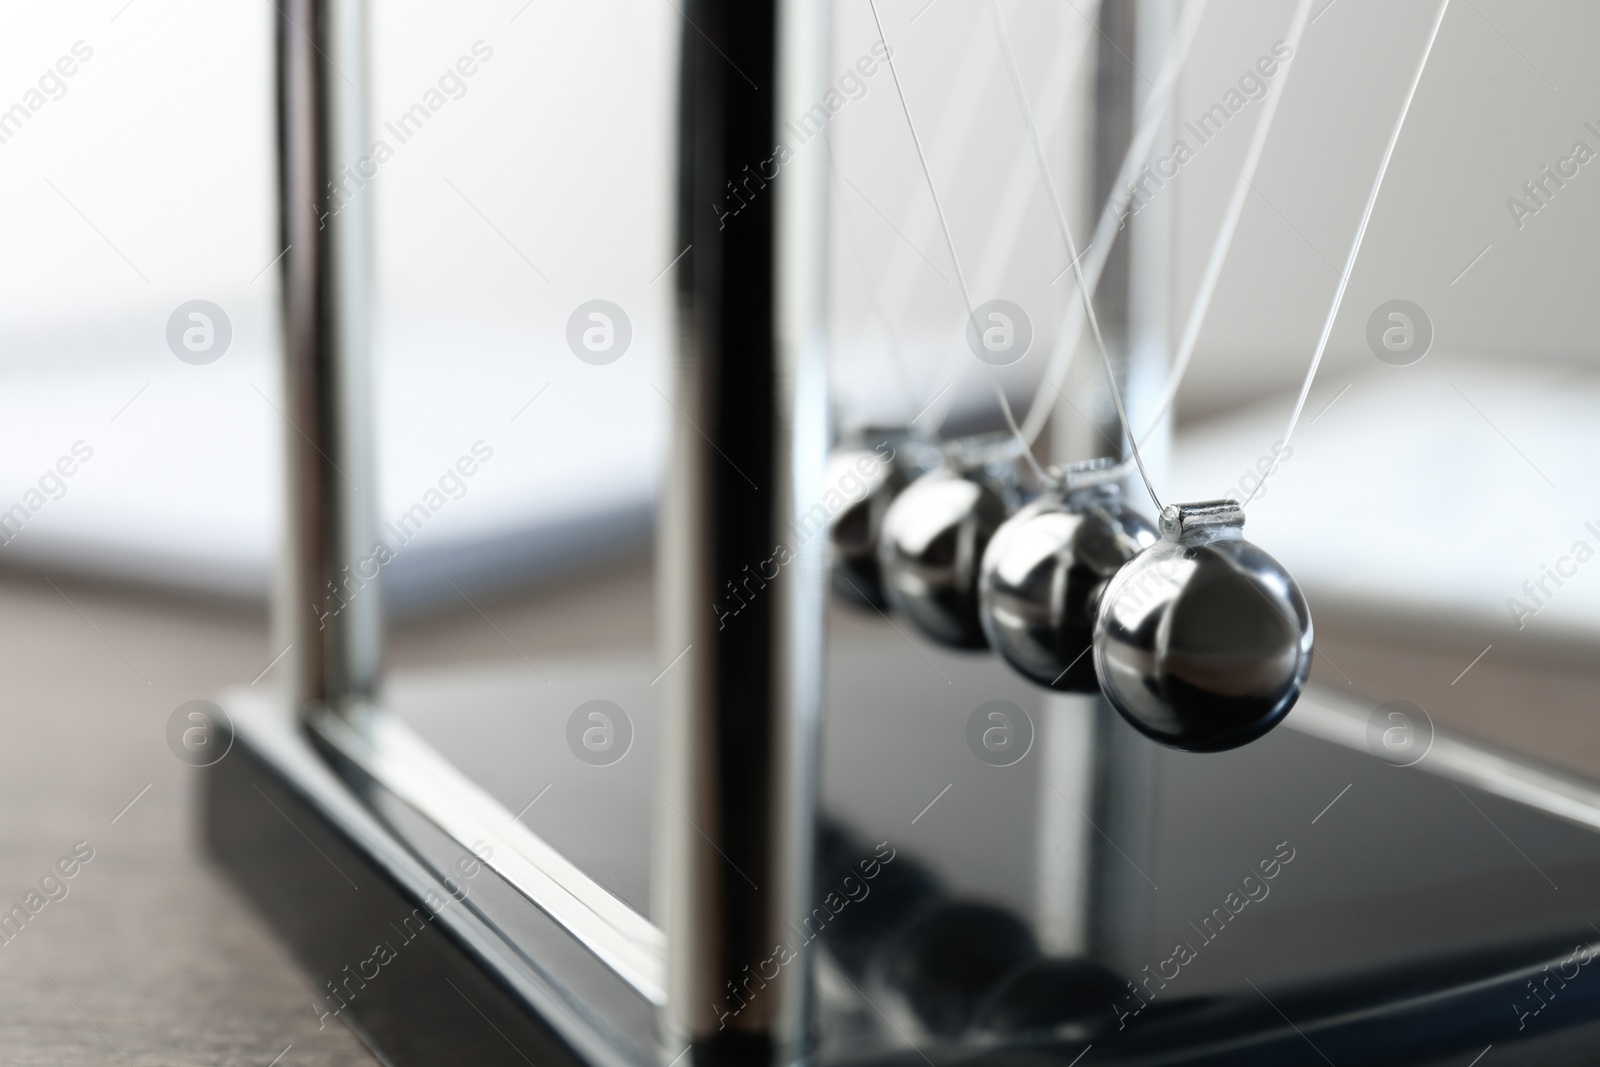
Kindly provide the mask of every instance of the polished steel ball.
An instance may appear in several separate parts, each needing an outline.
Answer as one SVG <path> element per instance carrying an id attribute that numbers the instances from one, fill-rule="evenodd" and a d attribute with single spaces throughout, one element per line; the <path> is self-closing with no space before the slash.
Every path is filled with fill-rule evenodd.
<path id="1" fill-rule="evenodd" d="M 884 591 L 892 608 L 912 621 L 926 636 L 953 648 L 984 649 L 986 642 L 978 611 L 978 574 L 984 552 L 996 530 L 1023 500 L 1013 463 L 1018 451 L 1007 441 L 985 439 L 958 443 L 947 450 L 947 467 L 926 473 L 897 495 L 884 516 L 879 548 Z"/>
<path id="2" fill-rule="evenodd" d="M 1093 641 L 1096 672 L 1104 694 L 1128 722 L 1149 737 L 1175 748 L 1199 752 L 1227 750 L 1253 741 L 1275 726 L 1298 700 L 1310 667 L 1314 633 L 1308 607 L 1296 583 L 1277 561 L 1242 537 L 1243 511 L 1235 501 L 1227 500 L 1169 507 L 1161 515 L 1161 539 L 1121 569 L 1100 598 Z"/>
<path id="3" fill-rule="evenodd" d="M 1093 692 L 1098 686 L 1090 650 L 1099 600 L 1110 579 L 1132 558 L 1158 541 L 1155 525 L 1125 505 L 1109 465 L 1099 464 L 1066 471 L 1064 490 L 1044 495 L 1007 520 L 993 537 L 984 556 L 979 579 L 979 617 L 989 644 L 1013 667 L 1035 683 L 1065 692 Z M 1074 484 L 1075 475 L 1102 475 L 1100 483 Z"/>
<path id="4" fill-rule="evenodd" d="M 912 480 L 943 462 L 938 449 L 919 434 L 904 430 L 868 430 L 850 436 L 830 453 L 826 484 L 844 500 L 844 506 L 832 515 L 829 524 L 829 556 L 831 583 L 835 594 L 847 601 L 884 610 L 888 605 L 882 584 L 878 550 L 884 516 L 893 500 Z"/>

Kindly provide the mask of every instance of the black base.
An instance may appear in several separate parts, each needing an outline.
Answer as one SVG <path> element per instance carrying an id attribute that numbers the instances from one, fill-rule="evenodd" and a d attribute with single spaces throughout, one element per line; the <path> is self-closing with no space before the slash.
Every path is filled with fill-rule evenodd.
<path id="1" fill-rule="evenodd" d="M 1059 957 L 1033 945 L 1025 898 L 962 884 L 962 867 L 1011 863 L 1000 882 L 1025 882 L 1032 849 L 1027 810 L 1039 802 L 1042 754 L 1009 768 L 988 767 L 965 749 L 966 717 L 986 698 L 1002 694 L 1041 718 L 1059 714 L 988 663 L 937 660 L 957 682 L 952 696 L 939 675 L 885 672 L 881 648 L 834 655 L 824 796 L 841 821 L 828 824 L 819 852 L 818 900 L 855 861 L 850 852 L 891 836 L 899 852 L 863 903 L 849 905 L 823 934 L 821 1064 L 1026 1064 L 1093 1064 L 1442 1064 L 1503 1063 L 1592 1064 L 1600 1034 L 1600 970 L 1571 962 L 1575 946 L 1599 943 L 1600 833 L 1472 785 L 1471 766 L 1434 754 L 1415 768 L 1398 768 L 1301 730 L 1282 729 L 1241 753 L 1205 757 L 1157 752 L 1140 739 L 1106 749 L 1110 778 L 1150 801 L 1138 818 L 1096 806 L 1097 826 L 1118 843 L 1095 862 L 1104 876 L 1096 928 L 1122 931 L 1089 954 L 1105 966 Z M 233 750 L 204 774 L 206 845 L 249 895 L 325 995 L 306 1009 L 349 1024 L 389 1064 L 465 1062 L 618 1067 L 667 1063 L 678 1053 L 658 1036 L 656 1010 L 561 927 L 429 821 L 262 701 L 231 701 Z M 649 800 L 614 787 L 623 771 L 647 785 L 657 733 L 644 697 L 626 693 L 628 672 L 610 665 L 602 683 L 580 666 L 575 690 L 538 683 L 548 709 L 518 697 L 500 714 L 482 686 L 439 720 L 450 728 L 429 738 L 479 781 L 493 778 L 493 761 L 564 760 L 564 721 L 577 701 L 608 692 L 631 708 L 640 732 L 628 760 L 607 769 L 576 763 L 560 787 L 580 802 L 536 808 L 526 821 L 559 845 L 565 818 L 595 817 L 582 781 L 630 809 Z M 1271 893 L 1212 943 L 1187 932 L 1283 836 L 1300 850 Z M 1202 959 L 1140 1009 L 1128 981 L 1146 981 L 1179 937 L 1198 945 Z M 505 780 L 502 799 L 533 796 L 563 765 L 547 761 L 529 781 Z M 641 870 L 605 869 L 622 886 L 644 879 L 646 842 L 628 838 Z M 570 853 L 598 836 L 585 824 L 561 846 Z M 911 794 L 893 775 L 925 775 L 924 792 Z M 650 664 L 638 664 L 638 690 L 649 691 Z M 1022 836 L 1012 858 L 995 843 Z M 1569 795 L 1596 795 L 1569 778 Z"/>
<path id="2" fill-rule="evenodd" d="M 335 756 L 315 749 L 310 738 L 265 707 L 232 705 L 233 744 L 225 759 L 204 771 L 203 832 L 206 845 L 284 941 L 323 995 L 308 999 L 308 1008 L 329 1023 L 345 1021 L 383 1062 L 395 1065 L 461 1063 L 574 1067 L 647 1062 L 647 1051 L 595 1012 L 595 1005 L 573 1004 L 569 990 L 590 985 L 600 1001 L 631 995 L 579 945 L 473 857 Z M 641 1001 L 632 1008 L 612 1003 L 616 1012 L 649 1029 L 649 1010 Z M 498 909 L 501 922 L 522 934 L 519 950 L 484 913 Z M 405 842 L 382 814 L 407 823 Z M 531 965 L 524 952 L 541 954 L 543 967 Z"/>

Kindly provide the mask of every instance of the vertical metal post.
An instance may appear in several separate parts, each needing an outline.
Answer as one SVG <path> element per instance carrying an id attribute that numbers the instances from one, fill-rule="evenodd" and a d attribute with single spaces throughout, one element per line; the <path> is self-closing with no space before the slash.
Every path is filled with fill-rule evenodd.
<path id="1" fill-rule="evenodd" d="M 1100 7 L 1094 97 L 1093 170 L 1091 202 L 1096 213 L 1117 190 L 1117 178 L 1134 130 L 1136 99 L 1136 28 L 1139 0 L 1102 0 Z M 1128 334 L 1131 275 L 1131 236 L 1120 232 L 1107 257 L 1094 297 L 1102 332 L 1118 371 L 1125 370 Z M 1106 398 L 1092 409 L 1099 420 L 1110 424 L 1095 429 L 1109 431 L 1109 439 L 1120 442 L 1123 436 L 1115 420 L 1114 406 Z M 1098 393 L 1107 394 L 1101 371 L 1091 351 L 1083 364 L 1093 371 Z"/>
<path id="2" fill-rule="evenodd" d="M 1128 235 L 1129 267 L 1126 348 L 1122 386 L 1128 413 L 1141 435 L 1149 429 L 1152 411 L 1161 401 L 1172 359 L 1174 325 L 1172 311 L 1172 267 L 1177 188 L 1165 190 L 1146 202 L 1136 219 L 1130 221 Z M 1140 63 L 1150 70 L 1173 44 L 1176 0 L 1138 0 L 1133 55 L 1151 58 Z M 1152 477 L 1160 482 L 1166 474 L 1170 440 L 1171 414 L 1169 410 L 1154 433 L 1141 441 L 1141 450 Z M 1149 163 L 1169 153 L 1176 138 L 1179 97 L 1175 92 L 1172 104 L 1162 118 Z M 1143 113 L 1151 86 L 1139 78 L 1130 85 L 1135 114 Z M 1142 487 L 1130 479 L 1128 490 L 1143 493 Z"/>
<path id="3" fill-rule="evenodd" d="M 1155 749 L 1124 726 L 1102 696 L 1047 695 L 1042 726 L 1038 890 L 1042 938 L 1054 952 L 1089 955 L 1113 965 L 1138 958 L 1147 922 L 1148 887 L 1097 833 L 1087 832 L 1083 811 L 1143 868 L 1151 867 L 1145 851 L 1153 836 L 1150 820 L 1159 783 L 1154 769 Z M 1141 432 L 1164 384 L 1164 372 L 1169 363 L 1168 303 L 1171 191 L 1128 219 L 1105 263 L 1094 302 L 1131 421 Z M 1091 186 L 1091 220 L 1111 196 L 1148 89 L 1137 70 L 1154 71 L 1169 41 L 1172 0 L 1101 0 L 1098 17 Z M 1130 456 L 1092 339 L 1085 332 L 1069 387 L 1076 401 L 1058 409 L 1052 431 L 1054 461 L 1065 462 L 1104 454 L 1107 440 L 1119 442 L 1119 460 Z M 1165 466 L 1166 433 L 1161 431 L 1141 448 L 1157 478 Z M 1135 475 L 1123 487 L 1134 506 L 1150 509 L 1142 482 Z M 1164 151 L 1172 139 L 1158 134 L 1155 151 Z"/>
<path id="4" fill-rule="evenodd" d="M 367 180 L 362 161 L 366 131 L 365 0 L 283 0 L 278 9 L 277 53 L 280 221 L 283 244 L 285 477 L 286 489 L 284 543 L 274 607 L 276 633 L 288 646 L 293 704 L 300 714 L 321 706 L 344 712 L 375 698 L 382 665 L 382 613 L 377 577 L 383 554 L 378 549 L 367 315 L 368 279 Z"/>
<path id="5" fill-rule="evenodd" d="M 1097 840 L 1091 894 L 1091 952 L 1108 966 L 1136 969 L 1147 948 L 1154 905 L 1149 884 L 1126 861 L 1129 856 L 1143 872 L 1154 869 L 1155 810 L 1161 781 L 1155 767 L 1160 753 L 1119 720 L 1113 708 L 1101 697 L 1096 712 L 1096 765 L 1107 770 L 1094 780 L 1094 820 L 1126 855 L 1117 855 L 1103 839 Z M 1130 420 L 1140 433 L 1148 422 L 1152 393 L 1159 393 L 1170 357 L 1167 319 L 1171 189 L 1128 219 L 1119 248 L 1124 250 L 1114 332 L 1119 341 L 1112 353 Z M 1103 56 L 1099 104 L 1112 116 L 1116 132 L 1100 145 L 1097 167 L 1106 177 L 1104 186 L 1097 182 L 1096 204 L 1103 203 L 1133 134 L 1134 118 L 1142 113 L 1148 86 L 1131 64 L 1147 69 L 1159 66 L 1170 37 L 1172 0 L 1103 0 L 1102 19 L 1113 29 L 1128 60 Z M 1104 433 L 1121 443 L 1123 459 L 1131 454 L 1109 398 L 1094 407 L 1105 416 Z M 1164 468 L 1165 437 L 1143 448 L 1147 464 L 1158 479 Z M 1140 507 L 1152 508 L 1140 479 L 1130 475 L 1123 492 Z M 1154 151 L 1164 151 L 1172 137 L 1158 133 Z M 1095 374 L 1102 398 L 1107 394 L 1102 375 Z"/>
<path id="6" fill-rule="evenodd" d="M 1042 758 L 1036 860 L 1038 925 L 1042 941 L 1051 952 L 1071 956 L 1104 955 L 1108 889 L 1100 839 L 1082 815 L 1089 811 L 1097 822 L 1105 817 L 1108 761 L 1123 756 L 1110 750 L 1114 711 L 1096 694 L 1050 694 L 1045 696 L 1039 749 Z M 1137 0 L 1103 0 L 1099 7 L 1091 108 L 1088 234 L 1111 193 L 1133 132 Z M 1107 440 L 1126 447 L 1093 342 L 1085 331 L 1068 388 L 1078 397 L 1073 405 L 1058 407 L 1052 434 L 1052 460 L 1065 463 L 1104 454 Z M 1108 255 L 1094 297 L 1100 326 L 1121 386 L 1126 379 L 1131 275 L 1130 237 L 1120 232 Z"/>
<path id="7" fill-rule="evenodd" d="M 1139 199 L 1137 215 L 1127 219 L 1108 255 L 1094 295 L 1098 319 L 1132 420 L 1143 430 L 1163 384 L 1170 353 L 1168 335 L 1172 190 Z M 1091 232 L 1102 207 L 1114 193 L 1118 176 L 1149 88 L 1139 71 L 1157 70 L 1171 32 L 1173 0 L 1101 0 L 1098 16 L 1098 39 L 1094 84 L 1090 216 L 1085 232 Z M 1068 385 L 1075 403 L 1058 406 L 1052 428 L 1053 456 L 1059 462 L 1105 455 L 1107 441 L 1119 442 L 1119 459 L 1130 455 L 1090 334 L 1084 329 Z M 1156 433 L 1143 455 L 1159 469 L 1164 455 L 1165 433 Z M 1154 142 L 1154 153 L 1164 153 L 1172 143 L 1170 109 Z M 1125 486 L 1142 502 L 1146 495 L 1136 477 Z"/>
<path id="8" fill-rule="evenodd" d="M 810 908 L 822 654 L 826 532 L 795 525 L 821 499 L 826 458 L 826 409 L 822 343 L 824 144 L 781 119 L 805 115 L 826 93 L 827 5 L 803 0 L 691 0 L 684 9 L 679 178 L 680 243 L 693 245 L 678 271 L 678 342 L 673 443 L 659 545 L 663 662 L 689 651 L 667 676 L 667 718 L 659 899 L 669 943 L 667 1030 L 678 1051 L 689 1041 L 694 1063 L 789 1064 L 807 1054 L 811 1008 L 811 970 L 804 919 Z"/>

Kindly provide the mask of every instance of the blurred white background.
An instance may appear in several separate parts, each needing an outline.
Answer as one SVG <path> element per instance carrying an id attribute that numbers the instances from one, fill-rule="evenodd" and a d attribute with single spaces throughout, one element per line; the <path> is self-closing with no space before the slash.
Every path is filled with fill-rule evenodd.
<path id="1" fill-rule="evenodd" d="M 383 517 L 396 519 L 479 439 L 496 455 L 394 565 L 392 584 L 402 605 L 440 596 L 443 574 L 476 585 L 502 583 L 646 539 L 665 432 L 671 274 L 674 76 L 680 16 L 669 1 L 470 2 L 376 9 L 371 33 L 373 135 L 395 150 L 366 190 L 374 220 Z M 0 559 L 255 596 L 264 593 L 277 516 L 276 221 L 271 5 L 99 0 L 0 12 L 0 108 L 19 102 L 77 41 L 94 52 L 0 147 L 0 192 L 10 211 L 0 258 L 0 508 L 10 507 L 79 439 L 95 454 L 3 549 Z M 1519 228 L 1506 203 L 1581 140 L 1600 152 L 1600 73 L 1585 52 L 1600 30 L 1600 8 L 1573 0 L 1454 0 L 1400 141 L 1290 460 L 1252 508 L 1252 535 L 1327 595 L 1503 624 L 1509 598 L 1583 534 L 1589 469 L 1596 305 L 1586 298 L 1600 223 L 1600 170 L 1587 165 Z M 1281 433 L 1321 327 L 1381 153 L 1437 8 L 1432 0 L 1318 0 L 1184 389 L 1166 497 L 1229 492 Z M 840 421 L 907 417 L 936 397 L 969 421 L 988 415 L 993 398 L 960 347 L 961 296 L 888 73 L 881 67 L 833 119 L 833 372 Z M 1001 378 L 1025 406 L 1071 292 L 1066 263 L 982 0 L 887 0 L 879 5 L 976 300 L 1005 297 L 1028 308 L 1038 334 L 1030 355 Z M 1001 0 L 1079 239 L 1087 237 L 1088 89 L 1095 47 L 1092 0 Z M 1175 319 L 1185 316 L 1260 106 L 1248 106 L 1161 191 L 1174 221 L 1170 298 Z M 1287 34 L 1292 0 L 1213 2 L 1180 79 L 1175 119 L 1195 119 Z M 1371 310 L 1396 297 L 1420 304 L 1434 324 L 1434 350 L 1413 368 L 1379 364 L 1363 337 Z M 165 348 L 167 315 L 194 297 L 219 303 L 234 323 L 233 347 L 217 364 L 190 367 Z M 626 358 L 602 368 L 577 361 L 563 338 L 573 308 L 599 297 L 624 307 L 635 332 Z M 1600 580 L 1582 573 L 1530 625 L 1600 630 Z M 833 66 L 842 75 L 879 40 L 865 1 L 841 0 Z M 385 127 L 433 89 L 446 101 L 403 145 Z M 493 51 L 472 76 L 440 87 L 440 77 L 476 46 Z"/>
<path id="2" fill-rule="evenodd" d="M 371 27 L 373 140 L 394 150 L 365 190 L 375 231 L 375 325 L 383 516 L 395 521 L 479 440 L 495 452 L 459 502 L 451 500 L 391 567 L 391 588 L 401 605 L 449 593 L 441 572 L 471 584 L 510 580 L 588 553 L 643 541 L 665 422 L 663 343 L 673 255 L 667 218 L 675 22 L 670 6 L 467 4 L 383 10 Z M 14 210 L 0 264 L 7 296 L 0 314 L 0 499 L 9 507 L 73 441 L 85 440 L 95 456 L 3 551 L 30 562 L 253 596 L 264 595 L 278 512 L 278 479 L 277 256 L 271 4 L 119 3 L 6 11 L 2 50 L 14 83 L 0 99 L 17 99 L 79 40 L 93 55 L 0 149 L 0 185 Z M 581 303 L 601 297 L 624 307 L 635 333 L 626 357 L 605 368 L 579 362 L 565 347 L 566 318 Z M 180 363 L 165 346 L 166 318 L 178 304 L 198 297 L 220 304 L 235 327 L 230 351 L 208 367 Z M 437 109 L 404 142 L 387 128 L 420 101 Z M 462 56 L 477 62 L 471 78 L 452 69 Z"/>

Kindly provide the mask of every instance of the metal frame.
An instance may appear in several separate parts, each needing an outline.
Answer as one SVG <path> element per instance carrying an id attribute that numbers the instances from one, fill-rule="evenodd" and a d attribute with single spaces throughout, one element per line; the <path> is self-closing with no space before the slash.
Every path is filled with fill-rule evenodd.
<path id="1" fill-rule="evenodd" d="M 666 1005 L 666 937 L 660 929 L 622 902 L 513 816 L 396 717 L 382 713 L 370 716 L 357 729 L 342 716 L 325 712 L 311 720 L 317 736 L 372 779 L 415 809 L 498 874 L 569 932 L 646 999 L 659 1008 Z"/>
<path id="2" fill-rule="evenodd" d="M 821 495 L 827 443 L 821 338 L 823 154 L 819 151 L 775 163 L 780 114 L 821 98 L 827 41 L 825 5 L 795 0 L 696 0 L 685 10 L 680 108 L 679 243 L 693 247 L 678 271 L 679 346 L 672 453 L 658 544 L 663 662 L 684 654 L 683 663 L 667 677 L 665 765 L 657 882 L 668 938 L 667 1031 L 675 1043 L 690 1042 L 695 1061 L 796 1062 L 806 1055 L 811 1028 L 811 970 L 808 952 L 786 964 L 744 1011 L 719 1010 L 736 981 L 771 953 L 809 909 L 821 691 L 825 550 L 823 537 L 796 541 L 793 523 Z M 781 546 L 788 555 L 731 623 L 712 609 Z M 719 208 L 731 189 L 749 202 L 731 219 Z"/>
<path id="3" fill-rule="evenodd" d="M 242 686 L 219 697 L 232 719 L 233 742 L 228 757 L 202 772 L 203 836 L 208 853 L 229 872 L 309 975 L 307 1003 L 325 1025 L 346 1024 L 387 1064 L 490 1063 L 519 1067 L 643 1067 L 656 1061 L 655 1019 L 657 1008 L 539 900 L 492 868 L 481 870 L 473 848 L 440 829 L 441 824 L 460 830 L 474 814 L 454 799 L 437 805 L 441 780 L 385 759 L 374 766 L 388 777 L 377 779 L 303 727 L 281 698 Z M 369 960 L 380 943 L 396 954 L 374 974 Z"/>
<path id="4" fill-rule="evenodd" d="M 664 1012 L 670 1039 L 692 1041 L 698 1059 L 757 1056 L 781 1064 L 804 1057 L 811 1029 L 809 959 L 786 968 L 757 1006 L 726 1028 L 713 1006 L 743 964 L 762 959 L 809 906 L 822 666 L 823 542 L 799 543 L 755 607 L 730 627 L 712 626 L 723 585 L 791 539 L 791 524 L 820 494 L 827 436 L 821 337 L 823 156 L 791 164 L 728 226 L 713 204 L 773 157 L 781 106 L 821 99 L 828 42 L 825 4 L 696 0 L 684 14 L 680 227 L 694 251 L 677 273 L 682 345 L 675 404 L 680 412 L 661 547 L 665 635 L 671 657 L 694 650 L 669 680 L 666 808 L 660 850 L 669 942 L 653 926 L 620 904 L 530 832 L 486 827 L 487 798 L 378 710 L 383 652 L 367 322 L 368 212 L 359 165 L 366 133 L 365 0 L 288 0 L 279 23 L 280 167 L 285 347 L 287 548 L 274 607 L 275 627 L 292 652 L 292 708 L 326 743 L 452 834 L 498 840 L 496 868 Z"/>
<path id="5" fill-rule="evenodd" d="M 822 352 L 825 155 L 798 156 L 767 177 L 781 114 L 801 114 L 826 91 L 827 5 L 794 0 L 694 0 L 685 11 L 680 226 L 692 253 L 679 268 L 680 335 L 673 459 L 660 549 L 664 661 L 683 659 L 668 677 L 665 785 L 658 850 L 665 932 L 625 906 L 381 709 L 382 615 L 372 548 L 377 542 L 367 326 L 367 215 L 357 165 L 365 134 L 364 0 L 285 0 L 279 25 L 280 128 L 288 494 L 285 564 L 274 619 L 294 658 L 289 706 L 247 691 L 228 694 L 239 754 L 206 772 L 206 840 L 313 970 L 337 976 L 391 926 L 386 914 L 432 913 L 379 1000 L 352 997 L 354 1028 L 388 1062 L 531 1062 L 618 1067 L 688 1054 L 690 1063 L 798 1064 L 813 1053 L 813 983 L 809 958 L 790 961 L 731 1022 L 716 1009 L 725 987 L 779 943 L 809 910 L 822 681 L 823 543 L 795 543 L 792 522 L 821 496 L 827 434 Z M 1584 826 L 1600 830 L 1600 786 L 1439 733 L 1424 769 Z M 1367 709 L 1328 693 L 1308 692 L 1289 727 L 1356 750 L 1365 750 Z M 733 624 L 724 626 L 712 606 L 781 544 L 789 556 Z M 1124 345 L 1136 344 L 1137 293 L 1125 263 L 1112 262 L 1110 307 Z M 729 182 L 754 195 L 731 221 L 717 207 Z M 475 857 L 489 873 L 469 891 L 448 872 Z M 1111 30 L 1131 38 L 1130 3 L 1104 6 Z M 1360 1022 L 1339 1017 L 1326 1024 L 1355 1041 Z M 1064 935 L 1082 940 L 1106 915 Z M 1121 158 L 1101 133 L 1099 155 Z M 1262 1042 L 1300 1038 L 1263 1030 Z M 1128 97 L 1131 83 L 1100 92 Z"/>
<path id="6" fill-rule="evenodd" d="M 344 712 L 377 699 L 383 660 L 383 613 L 378 581 L 375 459 L 368 332 L 369 262 L 368 201 L 360 168 L 366 134 L 365 0 L 285 0 L 278 24 L 280 228 L 286 249 L 282 262 L 285 415 L 294 432 L 285 432 L 285 545 L 273 602 L 274 630 L 288 648 L 294 704 L 304 711 L 325 706 Z"/>

